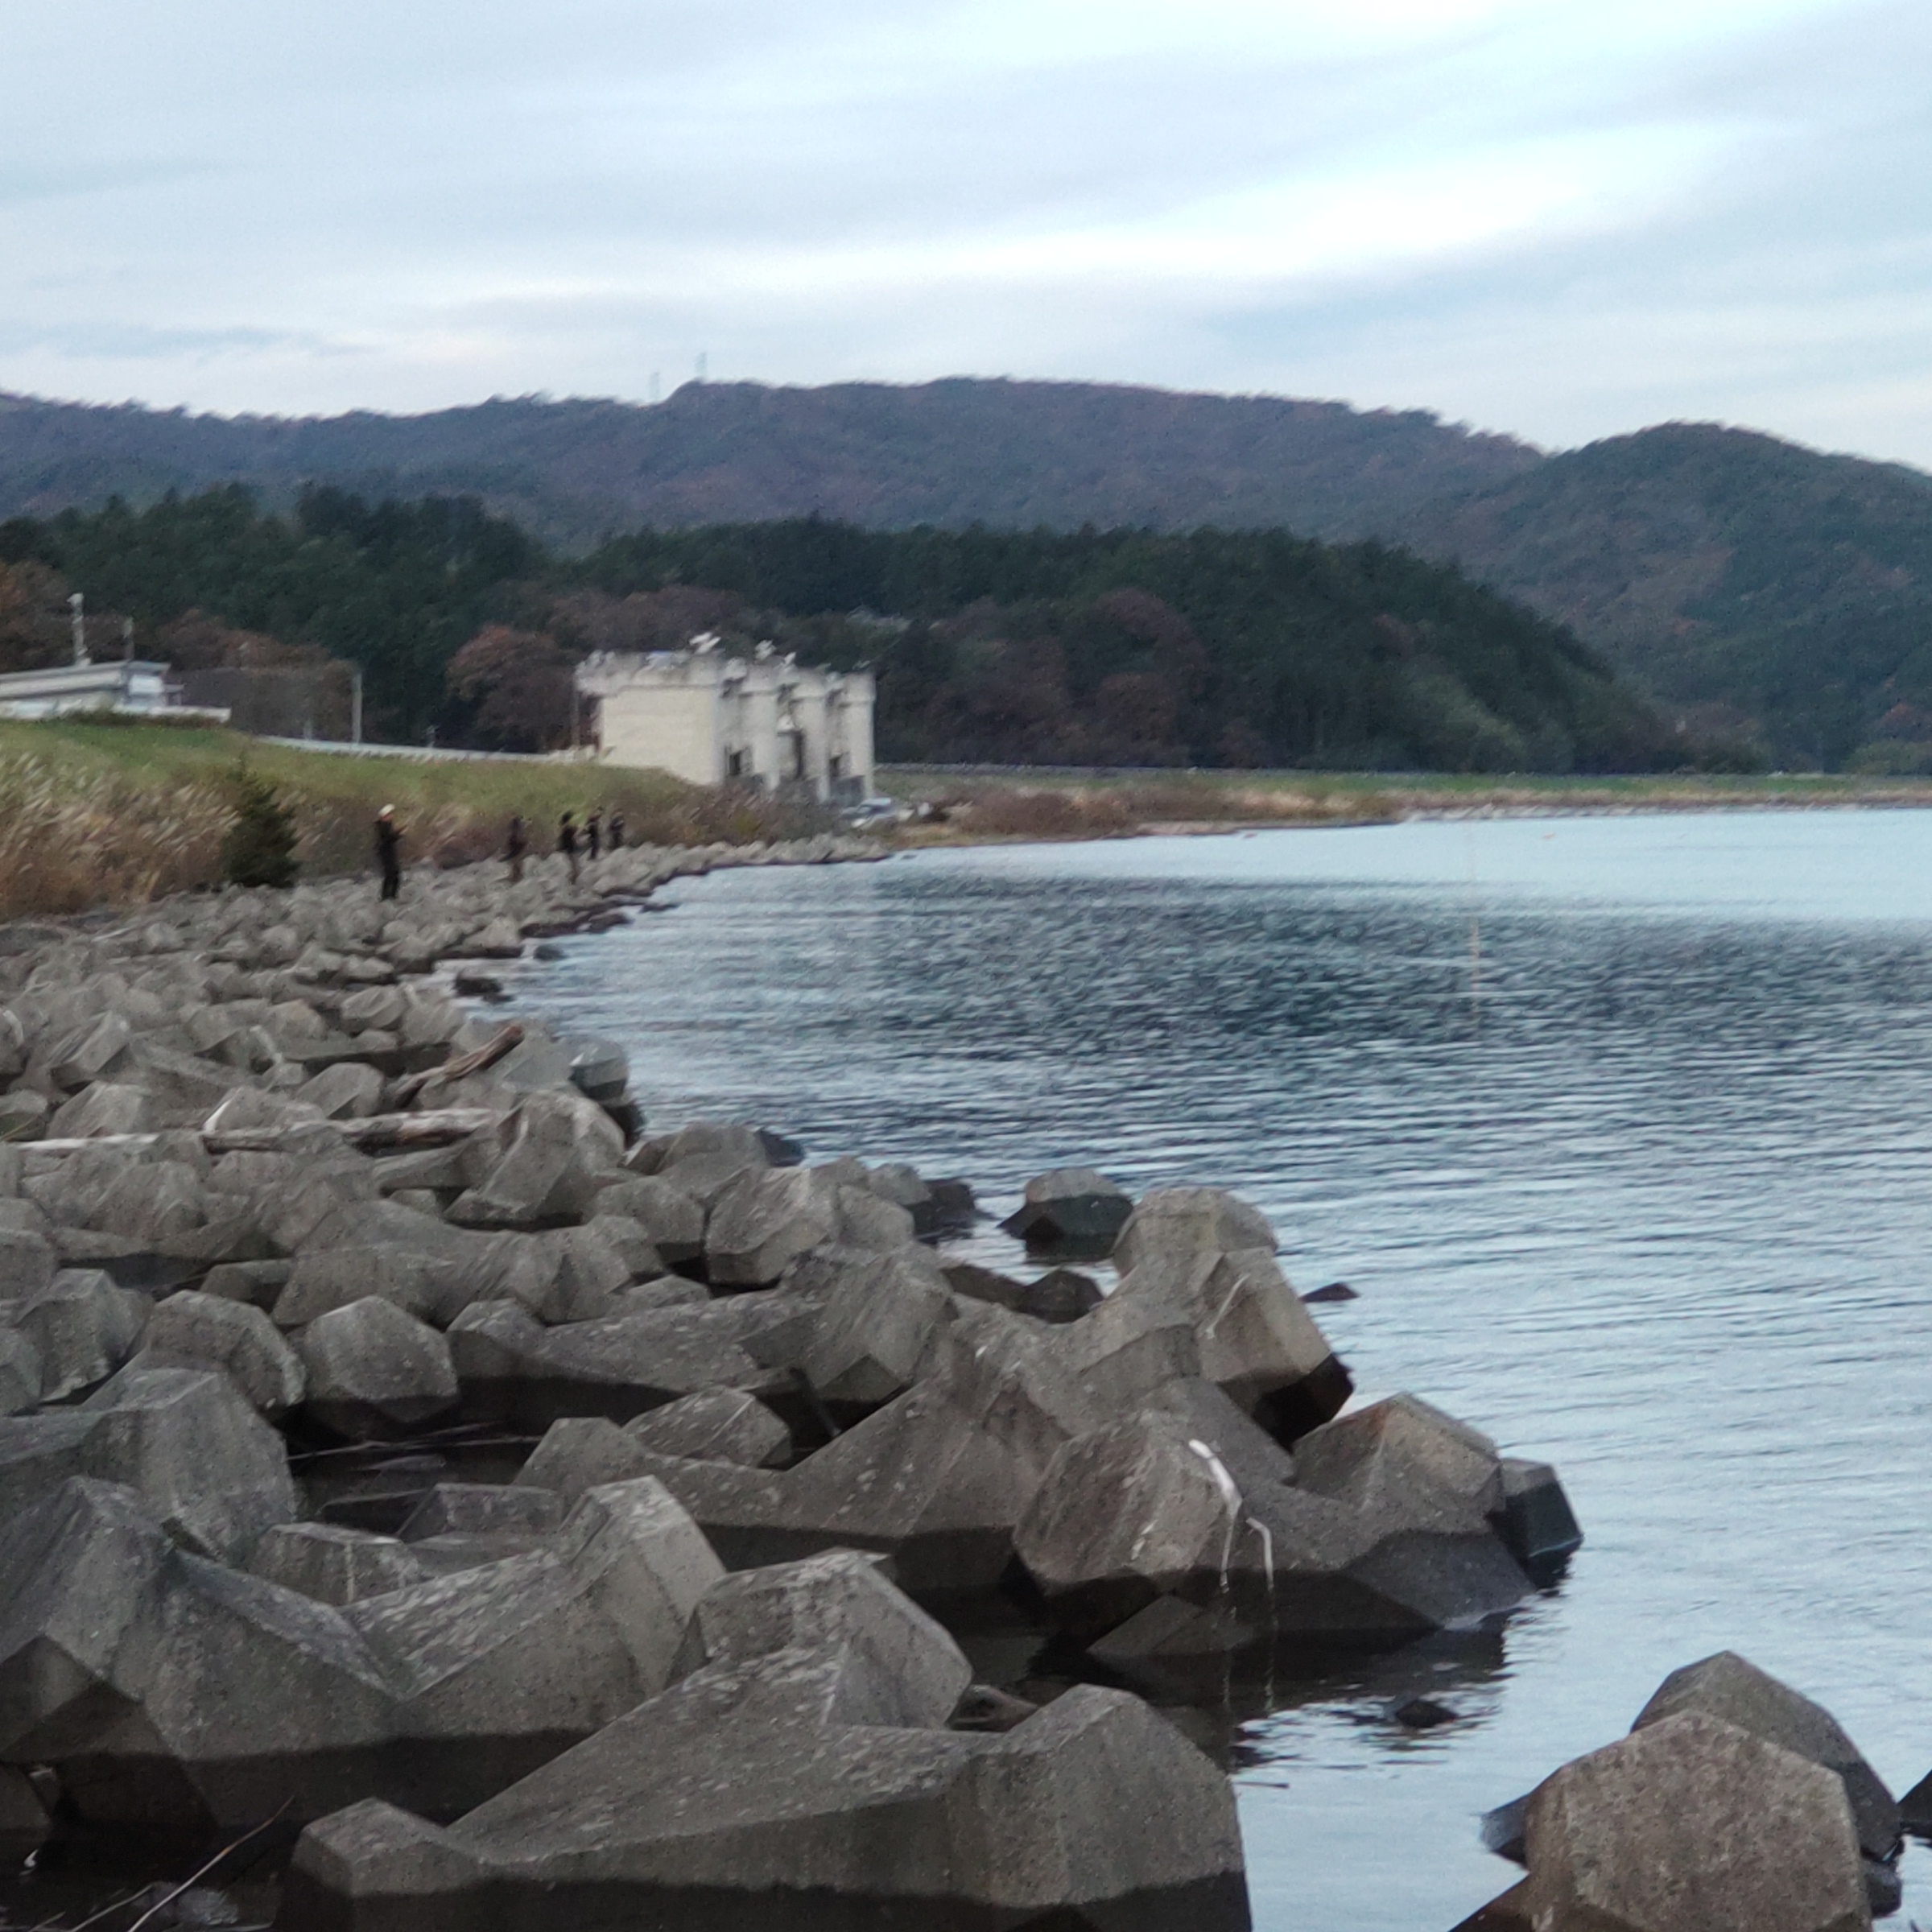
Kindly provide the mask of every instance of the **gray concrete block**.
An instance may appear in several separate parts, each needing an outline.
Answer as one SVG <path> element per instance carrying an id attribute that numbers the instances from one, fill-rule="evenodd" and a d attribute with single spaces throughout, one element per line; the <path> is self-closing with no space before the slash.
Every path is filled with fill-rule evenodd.
<path id="1" fill-rule="evenodd" d="M 242 1302 L 203 1293 L 183 1290 L 156 1302 L 141 1339 L 141 1360 L 155 1367 L 207 1368 L 225 1372 L 258 1412 L 272 1419 L 299 1406 L 305 1392 L 305 1377 L 299 1359 L 262 1310 Z"/>
<path id="2" fill-rule="evenodd" d="M 1659 1686 L 1632 1725 L 1635 1733 L 1682 1713 L 1695 1713 L 1721 1720 L 1831 1772 L 1843 1783 L 1862 1851 L 1869 1859 L 1889 1860 L 1899 1848 L 1901 1832 L 1900 1806 L 1831 1713 L 1732 1652 L 1725 1651 L 1672 1672 Z"/>
<path id="3" fill-rule="evenodd" d="M 449 1344 L 436 1330 L 411 1317 L 390 1299 L 371 1295 L 323 1314 L 302 1331 L 298 1346 L 306 1373 L 308 1411 L 325 1426 L 352 1440 L 402 1433 L 455 1407 L 460 1393 Z"/>
<path id="4" fill-rule="evenodd" d="M 1707 1715 L 1685 1711 L 1567 1765 L 1538 1789 L 1530 1802 L 1525 1832 L 1529 1876 L 1517 1894 L 1521 1917 L 1545 1932 L 1865 1932 L 1871 1922 L 1856 1831 L 1843 1784 L 1836 1775 L 1790 1752 Z"/>
<path id="5" fill-rule="evenodd" d="M 277 1525 L 263 1534 L 249 1558 L 247 1567 L 253 1575 L 319 1602 L 340 1606 L 427 1581 L 427 1572 L 409 1546 L 398 1538 L 324 1523 L 298 1522 Z"/>
<path id="6" fill-rule="evenodd" d="M 708 1388 L 647 1412 L 625 1425 L 624 1433 L 634 1443 L 657 1455 L 730 1463 L 749 1468 L 782 1468 L 791 1457 L 794 1440 L 789 1426 L 766 1406 L 744 1390 Z"/>

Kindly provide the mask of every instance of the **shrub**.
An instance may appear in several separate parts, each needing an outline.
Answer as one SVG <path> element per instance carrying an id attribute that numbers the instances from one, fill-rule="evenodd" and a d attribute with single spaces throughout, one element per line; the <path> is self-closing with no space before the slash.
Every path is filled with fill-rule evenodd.
<path id="1" fill-rule="evenodd" d="M 222 875 L 228 882 L 245 887 L 265 886 L 285 889 L 294 885 L 299 869 L 296 851 L 298 834 L 295 814 L 274 784 L 244 768 L 238 768 L 230 780 L 236 799 L 234 819 L 222 842 L 221 857 Z"/>

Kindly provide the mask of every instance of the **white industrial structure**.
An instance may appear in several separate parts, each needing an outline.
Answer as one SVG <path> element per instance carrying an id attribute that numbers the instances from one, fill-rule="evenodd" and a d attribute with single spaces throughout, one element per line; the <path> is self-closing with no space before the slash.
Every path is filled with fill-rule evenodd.
<path id="1" fill-rule="evenodd" d="M 179 686 L 167 663 L 136 659 L 65 665 L 0 676 L 0 717 L 30 720 L 93 712 L 199 718 L 211 722 L 225 722 L 229 714 L 225 708 L 183 706 Z"/>
<path id="2" fill-rule="evenodd" d="M 852 805 L 868 797 L 873 783 L 874 680 L 869 672 L 805 668 L 763 643 L 749 658 L 728 655 L 716 637 L 704 633 L 683 650 L 642 654 L 603 652 L 585 659 L 576 674 L 579 697 L 591 702 L 591 739 L 605 762 L 629 767 L 657 768 L 699 785 L 741 784 L 781 795 Z"/>
<path id="3" fill-rule="evenodd" d="M 226 708 L 184 706 L 180 687 L 168 663 L 136 659 L 132 656 L 133 621 L 122 621 L 123 654 L 120 660 L 95 663 L 89 650 L 84 596 L 77 592 L 70 596 L 72 663 L 64 665 L 0 676 L 0 717 L 30 720 L 80 713 L 109 712 L 142 716 L 163 714 L 225 723 L 229 715 Z"/>

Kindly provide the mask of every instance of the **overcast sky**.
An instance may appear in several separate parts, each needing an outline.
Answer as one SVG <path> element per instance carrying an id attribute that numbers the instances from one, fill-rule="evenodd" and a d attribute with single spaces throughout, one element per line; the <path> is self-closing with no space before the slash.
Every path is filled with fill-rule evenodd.
<path id="1" fill-rule="evenodd" d="M 1926 0 L 3 0 L 0 68 L 0 388 L 52 395 L 277 412 L 420 409 L 528 391 L 642 398 L 692 375 L 795 382 L 976 374 L 1101 379 L 1421 407 L 1555 447 L 1673 417 L 1719 419 L 1932 467 L 1932 5 Z"/>

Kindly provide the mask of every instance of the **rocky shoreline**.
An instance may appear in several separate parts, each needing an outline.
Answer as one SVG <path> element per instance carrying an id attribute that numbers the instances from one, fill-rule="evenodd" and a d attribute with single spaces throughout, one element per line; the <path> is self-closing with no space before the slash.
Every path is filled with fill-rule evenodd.
<path id="1" fill-rule="evenodd" d="M 1090 1170 L 1038 1176 L 1010 1229 L 1050 1271 L 1026 1281 L 949 1257 L 944 1238 L 976 1212 L 965 1183 L 807 1151 L 754 1125 L 642 1119 L 621 1050 L 465 1008 L 431 978 L 452 962 L 483 993 L 482 962 L 617 920 L 669 879 L 724 865 L 879 857 L 867 842 L 826 838 L 769 848 L 624 851 L 586 867 L 578 886 L 550 859 L 513 888 L 495 865 L 415 877 L 391 907 L 365 881 L 182 898 L 130 917 L 11 928 L 0 952 L 0 1844 L 28 1864 L 3 1907 L 27 1924 L 107 1847 L 139 1836 L 206 1882 L 125 1897 L 109 1928 L 275 1919 L 291 1932 L 573 1932 L 577 1926 L 865 1928 L 1241 1928 L 1249 1918 L 1241 1839 L 1225 1773 L 1146 1701 L 1175 1681 L 1474 1626 L 1553 1581 L 1582 1539 L 1556 1476 L 1410 1395 L 1348 1410 L 1352 1380 L 1277 1262 L 1275 1232 L 1250 1205 L 1212 1188 L 1158 1189 L 1135 1202 Z M 957 1636 L 993 1602 L 1017 1607 L 1070 1664 L 1066 1683 L 1037 1702 L 976 1679 Z M 1538 1928 L 1612 1923 L 1566 1904 L 1555 1847 L 1614 1780 L 1543 1796 L 1497 1839 L 1528 1857 Z M 1728 1802 L 1785 1765 L 1718 1739 Z M 1716 1715 L 1679 1696 L 1667 1715 L 1729 1732 L 1755 1705 L 1727 1678 Z M 1864 1831 L 1847 1839 L 1855 1877 L 1896 1854 L 1896 1812 Z"/>

